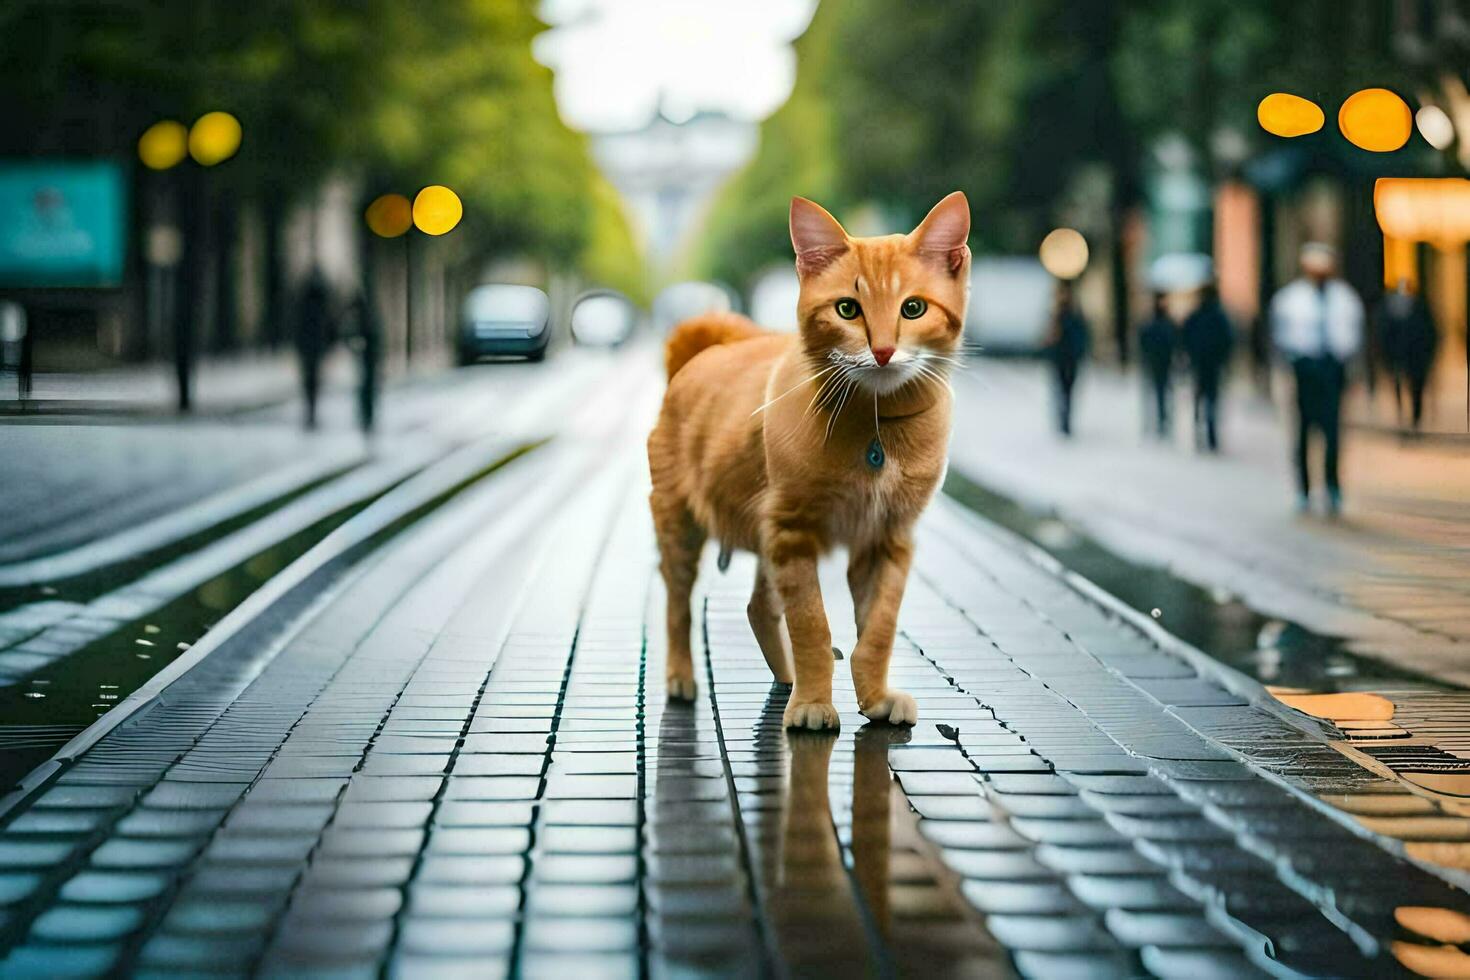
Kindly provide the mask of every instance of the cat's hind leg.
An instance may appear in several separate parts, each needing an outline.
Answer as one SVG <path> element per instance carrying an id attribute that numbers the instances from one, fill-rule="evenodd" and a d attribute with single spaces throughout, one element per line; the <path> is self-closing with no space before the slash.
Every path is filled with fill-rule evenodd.
<path id="1" fill-rule="evenodd" d="M 674 699 L 693 700 L 697 690 L 692 659 L 690 598 L 696 578 L 700 553 L 707 536 L 681 499 L 655 490 L 650 501 L 661 559 L 660 568 L 665 585 L 668 635 L 666 671 L 667 696 Z"/>
<path id="2" fill-rule="evenodd" d="M 747 608 L 748 618 L 754 634 L 776 682 L 783 684 L 791 684 L 793 680 L 792 664 L 790 643 L 782 619 L 781 601 L 774 585 L 767 573 L 765 560 L 759 560 L 757 567 L 753 591 Z"/>

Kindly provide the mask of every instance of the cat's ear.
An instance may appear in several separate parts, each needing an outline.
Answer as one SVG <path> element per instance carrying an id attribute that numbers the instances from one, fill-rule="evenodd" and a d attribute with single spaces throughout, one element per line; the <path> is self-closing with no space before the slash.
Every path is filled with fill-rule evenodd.
<path id="1" fill-rule="evenodd" d="M 790 234 L 795 253 L 798 274 L 803 277 L 820 270 L 845 252 L 849 246 L 848 236 L 838 221 L 820 205 L 801 197 L 793 197 L 790 209 Z"/>
<path id="2" fill-rule="evenodd" d="M 919 251 L 942 256 L 951 274 L 958 273 L 969 255 L 967 243 L 970 227 L 970 212 L 967 199 L 962 191 L 954 191 L 939 202 L 909 236 Z"/>

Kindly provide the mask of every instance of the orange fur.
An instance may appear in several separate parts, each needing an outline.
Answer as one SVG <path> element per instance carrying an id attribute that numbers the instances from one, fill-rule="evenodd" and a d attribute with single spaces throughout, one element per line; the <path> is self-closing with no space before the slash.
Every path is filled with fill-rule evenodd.
<path id="1" fill-rule="evenodd" d="M 732 313 L 711 313 L 684 321 L 676 326 L 667 339 L 665 346 L 666 376 L 671 379 L 691 359 L 709 347 L 751 338 L 763 333 L 760 327 L 746 317 Z"/>
<path id="2" fill-rule="evenodd" d="M 969 292 L 968 205 L 959 193 L 947 196 L 911 234 L 851 239 L 832 217 L 812 202 L 793 200 L 791 226 L 801 284 L 796 335 L 765 333 L 739 317 L 702 318 L 682 325 L 671 335 L 667 357 L 671 380 L 648 447 L 653 488 L 651 500 L 667 594 L 669 695 L 694 696 L 689 600 L 702 547 L 708 538 L 758 555 L 758 571 L 748 613 L 752 628 L 777 681 L 794 683 L 784 721 L 797 727 L 837 727 L 831 696 L 832 658 L 830 633 L 817 580 L 816 559 L 834 547 L 845 546 L 860 639 L 850 659 L 860 709 L 871 718 L 911 723 L 917 718 L 913 698 L 887 686 L 887 669 L 912 551 L 912 527 L 937 487 L 945 465 L 951 409 L 946 375 L 960 337 Z M 875 467 L 868 458 L 876 438 L 884 460 Z"/>

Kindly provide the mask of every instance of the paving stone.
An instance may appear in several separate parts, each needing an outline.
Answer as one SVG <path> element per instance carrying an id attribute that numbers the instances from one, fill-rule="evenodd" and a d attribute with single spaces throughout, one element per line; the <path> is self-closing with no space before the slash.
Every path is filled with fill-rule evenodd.
<path id="1" fill-rule="evenodd" d="M 248 783 L 205 783 L 165 780 L 157 785 L 143 797 L 143 805 L 163 810 L 214 810 L 233 805 L 247 789 Z"/>
<path id="2" fill-rule="evenodd" d="M 1187 900 L 1172 887 L 1163 875 L 1074 874 L 1067 878 L 1068 887 L 1079 900 L 1100 912 L 1112 909 L 1135 910 L 1171 910 L 1186 906 Z"/>
<path id="3" fill-rule="evenodd" d="M 13 948 L 0 963 L 0 974 L 19 978 L 34 977 L 40 978 L 91 977 L 106 975 L 118 959 L 121 949 L 112 945 L 51 945 L 31 944 Z"/>
<path id="4" fill-rule="evenodd" d="M 68 901 L 83 903 L 131 903 L 149 900 L 160 894 L 168 885 L 169 879 L 161 874 L 104 870 L 87 870 L 78 873 L 67 881 L 60 890 L 60 897 Z"/>
<path id="5" fill-rule="evenodd" d="M 920 822 L 920 830 L 926 837 L 941 847 L 964 849 L 1013 849 L 1027 847 L 1030 843 L 1005 824 L 986 822 L 956 821 L 926 821 Z"/>
<path id="6" fill-rule="evenodd" d="M 445 783 L 444 796 L 447 800 L 535 800 L 541 796 L 542 780 L 538 777 L 500 776 L 465 776 L 451 775 Z"/>
<path id="7" fill-rule="evenodd" d="M 93 943 L 119 940 L 139 927 L 144 920 L 143 909 L 137 905 L 94 906 L 59 904 L 45 911 L 32 923 L 31 936 L 48 942 L 65 943 Z"/>
<path id="8" fill-rule="evenodd" d="M 376 857 L 413 857 L 422 849 L 425 831 L 416 828 L 374 829 L 367 830 L 333 826 L 325 831 L 320 837 L 319 852 L 326 856 L 365 858 Z"/>
<path id="9" fill-rule="evenodd" d="M 1186 977 L 1192 980 L 1232 980 L 1265 975 L 1236 950 L 1179 950 L 1158 946 L 1149 946 L 1139 951 L 1143 964 L 1152 974 L 1162 977 Z"/>
<path id="10" fill-rule="evenodd" d="M 0 872 L 0 906 L 14 905 L 34 893 L 44 879 L 40 873 L 22 873 L 7 869 Z"/>
<path id="11" fill-rule="evenodd" d="M 181 867 L 191 859 L 199 850 L 202 840 L 193 838 L 172 839 L 116 837 L 105 842 L 92 853 L 89 861 L 94 867 L 120 869 L 174 868 Z"/>
<path id="12" fill-rule="evenodd" d="M 437 957 L 510 953 L 515 937 L 515 923 L 509 919 L 481 919 L 421 918 L 411 915 L 402 923 L 398 946 L 407 953 L 428 953 Z"/>
<path id="13" fill-rule="evenodd" d="M 1096 950 L 1109 951 L 1112 947 L 1111 939 L 1090 915 L 1020 914 L 998 914 L 987 917 L 986 924 L 993 935 L 1008 947 L 1020 951 L 1065 952 Z"/>
<path id="14" fill-rule="evenodd" d="M 638 831 L 631 827 L 605 827 L 562 825 L 551 825 L 541 829 L 538 835 L 538 842 L 543 851 L 550 853 L 605 853 L 609 854 L 632 853 L 638 849 Z M 733 835 L 728 834 L 722 838 L 716 835 L 717 840 L 733 844 Z"/>
<path id="15" fill-rule="evenodd" d="M 407 882 L 414 869 L 414 859 L 410 857 L 347 857 L 320 855 L 313 860 L 305 872 L 304 881 L 315 887 L 334 888 L 375 888 L 385 886 L 400 886 Z"/>
<path id="16" fill-rule="evenodd" d="M 1081 846 L 1104 846 L 1126 844 L 1126 839 L 1101 818 L 1067 819 L 1038 819 L 1015 817 L 1010 820 L 1010 825 L 1016 833 L 1027 839 L 1042 844 Z"/>
<path id="17" fill-rule="evenodd" d="M 419 867 L 416 880 L 427 883 L 442 884 L 480 885 L 512 884 L 520 881 L 525 869 L 525 857 L 518 855 L 479 856 L 474 857 L 460 856 L 449 857 L 430 855 L 425 857 Z"/>
<path id="18" fill-rule="evenodd" d="M 294 836 L 306 832 L 319 832 L 333 816 L 336 808 L 327 804 L 284 804 L 247 802 L 230 811 L 225 826 L 232 831 L 243 833 L 276 833 Z"/>
<path id="19" fill-rule="evenodd" d="M 1130 947 L 1180 947 L 1184 948 L 1217 947 L 1233 948 L 1233 944 L 1205 919 L 1201 912 L 1157 911 L 1139 911 L 1116 908 L 1105 911 L 1104 920 L 1107 928 L 1121 942 Z"/>
<path id="20" fill-rule="evenodd" d="M 989 820 L 993 814 L 992 808 L 979 793 L 977 788 L 976 794 L 971 796 L 908 796 L 908 802 L 922 818 L 934 820 Z"/>
<path id="21" fill-rule="evenodd" d="M 637 877 L 638 861 L 634 855 L 618 855 L 546 854 L 535 862 L 534 875 L 538 881 L 573 884 L 612 884 L 635 881 Z"/>
<path id="22" fill-rule="evenodd" d="M 181 896 L 172 906 L 164 922 L 165 929 L 174 933 L 252 933 L 263 934 L 278 912 L 279 903 L 259 899 L 243 900 L 228 900 L 215 896 L 197 899 Z"/>
<path id="23" fill-rule="evenodd" d="M 636 950 L 638 941 L 636 923 L 629 918 L 533 918 L 526 925 L 524 943 L 528 949 L 538 951 L 611 953 Z"/>
<path id="24" fill-rule="evenodd" d="M 980 911 L 989 914 L 1043 914 L 1052 915 L 1080 912 L 1082 907 L 1062 883 L 1052 880 L 1014 881 L 987 879 L 965 881 L 961 887 L 965 898 Z"/>
<path id="25" fill-rule="evenodd" d="M 638 903 L 638 889 L 631 885 L 566 885 L 539 883 L 528 894 L 528 911 L 533 916 L 610 917 L 631 917 L 636 914 Z"/>
<path id="26" fill-rule="evenodd" d="M 440 884 L 426 881 L 420 875 L 410 887 L 407 900 L 409 912 L 416 918 L 463 918 L 479 920 L 489 918 L 513 918 L 521 905 L 521 889 L 517 884 L 481 885 Z"/>
<path id="27" fill-rule="evenodd" d="M 9 869 L 42 868 L 62 863 L 72 852 L 76 844 L 68 840 L 46 840 L 23 837 L 2 837 L 0 841 L 0 867 Z"/>
<path id="28" fill-rule="evenodd" d="M 403 894 L 400 887 L 361 885 L 355 883 L 348 886 L 308 885 L 297 890 L 291 901 L 290 914 L 297 920 L 367 920 L 372 921 L 388 919 L 396 915 L 403 904 Z"/>
<path id="29" fill-rule="evenodd" d="M 1158 866 L 1127 844 L 1106 846 L 1076 846 L 1045 843 L 1038 846 L 1034 852 L 1036 861 L 1061 874 L 1147 874 L 1157 872 Z"/>

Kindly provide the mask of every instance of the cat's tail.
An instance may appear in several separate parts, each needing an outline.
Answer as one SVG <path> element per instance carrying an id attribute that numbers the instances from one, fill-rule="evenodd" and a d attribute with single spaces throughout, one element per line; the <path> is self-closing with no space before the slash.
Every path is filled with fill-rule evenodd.
<path id="1" fill-rule="evenodd" d="M 688 319 L 680 323 L 671 331 L 665 346 L 666 376 L 671 379 L 687 363 L 706 348 L 740 341 L 763 335 L 765 331 L 748 318 L 735 313 L 711 313 Z"/>

